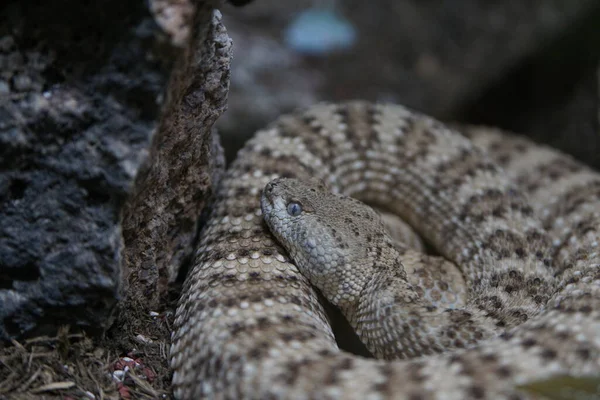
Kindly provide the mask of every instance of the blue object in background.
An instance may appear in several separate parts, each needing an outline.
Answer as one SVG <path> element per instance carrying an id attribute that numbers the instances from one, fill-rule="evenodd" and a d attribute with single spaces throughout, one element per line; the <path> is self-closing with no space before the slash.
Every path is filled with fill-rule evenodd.
<path id="1" fill-rule="evenodd" d="M 350 48 L 355 43 L 357 34 L 354 26 L 340 15 L 329 9 L 309 9 L 299 14 L 287 28 L 285 34 L 285 40 L 288 46 L 299 53 L 314 55 L 323 55 L 333 52 Z"/>

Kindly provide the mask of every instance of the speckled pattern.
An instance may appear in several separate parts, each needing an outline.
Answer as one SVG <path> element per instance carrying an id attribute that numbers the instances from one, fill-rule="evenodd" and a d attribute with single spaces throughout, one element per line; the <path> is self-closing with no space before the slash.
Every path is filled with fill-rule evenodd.
<path id="1" fill-rule="evenodd" d="M 171 352 L 174 394 L 180 399 L 215 398 L 306 398 L 507 399 L 528 398 L 514 386 L 564 373 L 579 376 L 600 373 L 600 284 L 598 242 L 600 219 L 600 176 L 572 159 L 553 150 L 488 129 L 469 129 L 466 133 L 470 140 L 432 119 L 398 106 L 352 102 L 343 104 L 321 104 L 293 115 L 283 116 L 249 141 L 229 170 L 219 190 L 214 208 L 202 233 L 193 268 L 187 279 L 177 312 Z M 459 316 L 469 325 L 486 327 L 471 341 L 445 341 L 451 348 L 400 352 L 404 360 L 390 361 L 361 358 L 339 350 L 316 292 L 267 230 L 259 204 L 261 193 L 266 184 L 279 176 L 309 181 L 312 176 L 325 182 L 333 192 L 354 197 L 402 216 L 440 254 L 462 271 L 468 297 L 459 307 L 469 307 L 470 313 Z M 358 217 L 345 225 L 352 233 L 365 235 Z M 412 275 L 422 267 L 405 267 L 405 274 Z M 428 259 L 415 255 L 418 264 Z M 489 156 L 472 143 L 489 150 Z M 409 358 L 420 353 L 432 353 L 422 357 Z M 407 276 L 409 283 L 418 278 Z"/>
<path id="2" fill-rule="evenodd" d="M 321 183 L 284 178 L 279 178 L 267 184 L 261 200 L 261 208 L 268 226 L 304 276 L 333 304 L 339 307 L 358 335 L 376 358 L 387 359 L 405 359 L 442 352 L 452 348 L 462 348 L 494 335 L 497 326 L 511 320 L 512 314 L 519 311 L 524 299 L 497 312 L 495 302 L 489 301 L 488 288 L 477 288 L 484 296 L 474 296 L 465 308 L 466 286 L 462 274 L 456 266 L 440 257 L 432 257 L 410 250 L 405 244 L 396 242 L 388 233 L 378 214 L 363 203 L 350 197 L 333 194 Z M 486 262 L 480 268 L 485 269 L 491 264 Z M 478 284 L 488 281 L 479 280 Z"/>

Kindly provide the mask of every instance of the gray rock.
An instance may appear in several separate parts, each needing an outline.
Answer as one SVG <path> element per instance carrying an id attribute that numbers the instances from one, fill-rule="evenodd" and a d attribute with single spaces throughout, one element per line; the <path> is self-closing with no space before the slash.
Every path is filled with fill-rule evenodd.
<path id="1" fill-rule="evenodd" d="M 125 315 L 143 315 L 160 306 L 171 284 L 176 280 L 181 266 L 189 261 L 198 227 L 199 217 L 211 199 L 224 170 L 225 160 L 219 137 L 213 130 L 214 123 L 226 111 L 230 77 L 230 67 L 232 55 L 232 43 L 222 22 L 222 14 L 205 3 L 195 12 L 190 38 L 181 58 L 176 62 L 167 90 L 167 100 L 156 133 L 153 138 L 147 161 L 140 170 L 132 193 L 123 209 L 122 227 L 124 247 L 122 265 L 126 277 L 127 293 L 125 301 Z"/>
<path id="2" fill-rule="evenodd" d="M 0 79 L 4 84 L 0 93 L 0 338 L 4 339 L 36 334 L 52 334 L 62 323 L 99 330 L 108 326 L 114 305 L 122 297 L 119 253 L 121 248 L 119 213 L 148 146 L 154 118 L 159 110 L 159 98 L 166 79 L 166 69 L 149 57 L 157 30 L 142 4 L 127 5 L 116 1 L 82 5 L 75 1 L 68 1 L 60 7 L 47 3 L 9 2 L 0 7 L 4 32 L 17 32 L 0 37 Z"/>

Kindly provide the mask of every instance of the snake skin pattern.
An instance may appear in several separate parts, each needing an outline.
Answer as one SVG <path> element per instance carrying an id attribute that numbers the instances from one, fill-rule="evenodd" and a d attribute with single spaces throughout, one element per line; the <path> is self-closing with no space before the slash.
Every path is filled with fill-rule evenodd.
<path id="1" fill-rule="evenodd" d="M 489 129 L 466 129 L 464 136 L 437 121 L 399 106 L 351 102 L 343 104 L 322 104 L 295 114 L 281 117 L 246 144 L 222 181 L 211 213 L 202 232 L 195 259 L 177 309 L 171 352 L 174 395 L 181 399 L 215 398 L 374 399 L 512 399 L 529 398 L 517 385 L 561 375 L 584 376 L 600 374 L 600 275 L 599 271 L 600 175 L 572 159 L 554 150 Z M 259 199 L 266 184 L 277 177 L 323 180 L 334 192 L 351 196 L 402 216 L 441 255 L 456 264 L 463 272 L 469 303 L 494 331 L 472 341 L 453 340 L 449 350 L 434 348 L 429 355 L 415 358 L 406 350 L 403 360 L 390 361 L 357 357 L 338 348 L 319 296 L 264 225 Z M 360 233 L 360 225 L 350 220 L 347 227 Z M 479 321 L 463 314 L 462 320 Z"/>
<path id="2" fill-rule="evenodd" d="M 300 181 L 295 179 L 279 178 L 267 184 L 261 199 L 261 208 L 267 225 L 300 271 L 329 301 L 340 309 L 354 330 L 375 357 L 388 360 L 411 358 L 465 347 L 492 336 L 499 326 L 505 327 L 530 302 L 529 298 L 538 298 L 541 303 L 550 285 L 544 284 L 550 279 L 542 272 L 526 279 L 539 279 L 539 283 L 523 296 L 511 296 L 512 304 L 508 307 L 496 307 L 496 301 L 490 301 L 490 296 L 501 296 L 497 289 L 510 277 L 496 274 L 494 268 L 499 265 L 489 258 L 500 258 L 496 248 L 507 248 L 510 244 L 503 239 L 500 244 L 483 250 L 476 256 L 485 260 L 474 267 L 490 277 L 486 279 L 475 278 L 472 283 L 470 301 L 466 304 L 466 285 L 459 269 L 444 259 L 413 251 L 404 244 L 396 242 L 387 231 L 378 214 L 365 204 L 351 197 L 333 194 L 319 181 Z"/>

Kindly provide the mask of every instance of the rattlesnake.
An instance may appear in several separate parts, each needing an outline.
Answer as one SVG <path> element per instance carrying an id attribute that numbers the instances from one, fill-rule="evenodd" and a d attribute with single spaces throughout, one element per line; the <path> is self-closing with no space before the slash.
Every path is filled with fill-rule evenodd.
<path id="1" fill-rule="evenodd" d="M 326 187 L 318 182 L 281 178 L 267 184 L 261 200 L 261 207 L 268 226 L 300 270 L 324 295 L 329 301 L 340 309 L 371 352 L 378 358 L 389 359 L 417 357 L 463 347 L 492 336 L 498 324 L 505 326 L 515 313 L 520 316 L 522 304 L 511 304 L 509 308 L 495 303 L 501 302 L 498 287 L 505 286 L 491 268 L 498 265 L 487 259 L 474 267 L 484 273 L 488 267 L 490 278 L 470 280 L 478 296 L 471 296 L 469 306 L 465 309 L 466 286 L 458 269 L 443 259 L 412 251 L 403 243 L 396 243 L 387 232 L 383 222 L 372 209 L 350 197 L 330 193 Z M 539 296 L 540 303 L 547 299 L 548 285 L 540 281 L 528 295 L 532 297 Z M 520 301 L 523 296 L 511 296 Z M 482 287 L 483 281 L 489 284 Z"/>
<path id="2" fill-rule="evenodd" d="M 280 118 L 246 144 L 222 181 L 214 205 L 202 231 L 193 268 L 187 279 L 176 315 L 171 354 L 174 394 L 179 398 L 405 398 L 409 399 L 526 398 L 516 385 L 560 375 L 584 376 L 600 374 L 600 276 L 599 272 L 600 175 L 555 150 L 489 129 L 467 129 L 462 135 L 435 120 L 400 106 L 350 102 L 342 104 L 323 104 Z M 468 302 L 482 317 L 461 316 L 479 332 L 460 341 L 446 339 L 433 343 L 428 350 L 403 350 L 393 356 L 410 357 L 400 361 L 371 360 L 339 351 L 318 295 L 266 228 L 258 201 L 266 184 L 279 176 L 309 181 L 312 176 L 327 183 L 333 190 L 401 214 L 439 253 L 461 267 L 469 290 Z M 362 235 L 357 221 L 348 221 L 347 228 Z M 444 343 L 455 349 L 438 348 Z"/>

